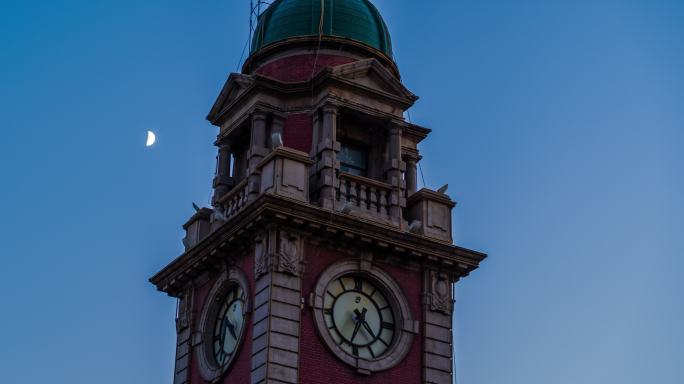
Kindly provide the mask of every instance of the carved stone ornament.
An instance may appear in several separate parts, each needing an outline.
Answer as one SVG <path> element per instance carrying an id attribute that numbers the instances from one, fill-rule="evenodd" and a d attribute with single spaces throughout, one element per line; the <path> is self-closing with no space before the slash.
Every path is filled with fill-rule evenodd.
<path id="1" fill-rule="evenodd" d="M 299 259 L 300 261 L 299 252 L 300 248 L 299 243 L 299 237 L 295 235 L 285 232 L 280 232 L 280 244 L 278 252 L 278 271 L 288 273 L 297 276 L 299 272 Z"/>
<path id="2" fill-rule="evenodd" d="M 452 310 L 452 302 L 450 286 L 451 285 L 447 275 L 433 271 L 430 274 L 430 291 L 428 292 L 430 304 L 430 310 L 447 314 L 451 314 Z"/>
<path id="3" fill-rule="evenodd" d="M 267 237 L 265 236 L 256 239 L 255 250 L 255 261 L 254 265 L 255 271 L 255 279 L 259 280 L 258 279 L 262 276 L 268 273 L 270 268 L 270 255 L 268 251 L 268 246 Z"/>
<path id="4" fill-rule="evenodd" d="M 178 307 L 176 322 L 177 333 L 189 327 L 190 323 L 192 307 L 192 289 L 187 289 L 179 300 Z"/>

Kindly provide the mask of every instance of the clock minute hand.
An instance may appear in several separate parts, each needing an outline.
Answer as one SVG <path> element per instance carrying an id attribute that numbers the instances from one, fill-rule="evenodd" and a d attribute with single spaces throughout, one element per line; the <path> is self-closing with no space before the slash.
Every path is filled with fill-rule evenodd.
<path id="1" fill-rule="evenodd" d="M 362 324 L 364 328 L 368 331 L 369 335 L 373 338 L 375 338 L 375 334 L 374 333 L 368 324 L 365 320 L 362 320 Z"/>
<path id="2" fill-rule="evenodd" d="M 365 322 L 364 317 L 365 319 L 366 308 L 363 308 L 362 312 L 359 312 L 358 309 L 354 309 L 354 311 L 353 311 L 356 316 L 356 318 L 353 317 L 353 319 L 356 323 L 350 342 L 351 341 L 352 343 L 359 330 L 363 322 Z"/>
<path id="3" fill-rule="evenodd" d="M 230 320 L 226 320 L 228 329 L 232 337 L 236 340 L 237 340 L 237 336 L 235 332 L 235 326 Z"/>
<path id="4" fill-rule="evenodd" d="M 352 343 L 359 330 L 362 322 L 361 321 L 357 321 L 353 332 L 350 340 Z"/>

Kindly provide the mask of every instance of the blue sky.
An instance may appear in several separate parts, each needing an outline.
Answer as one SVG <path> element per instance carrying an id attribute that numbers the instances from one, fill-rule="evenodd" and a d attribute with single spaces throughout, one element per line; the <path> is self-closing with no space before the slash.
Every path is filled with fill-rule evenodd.
<path id="1" fill-rule="evenodd" d="M 427 186 L 435 188 L 449 182 L 451 196 L 459 202 L 454 214 L 457 244 L 490 253 L 480 269 L 459 283 L 455 326 L 458 384 L 642 384 L 680 384 L 684 375 L 684 288 L 679 274 L 684 267 L 683 145 L 684 135 L 684 2 L 659 0 L 376 1 L 391 30 L 403 82 L 421 98 L 411 112 L 411 121 L 434 129 L 423 147 L 422 169 Z M 229 73 L 237 69 L 247 37 L 248 0 L 0 1 L 0 164 L 2 209 L 0 266 L 0 325 L 6 332 L 0 347 L 2 382 L 117 383 L 171 383 L 174 348 L 174 301 L 155 291 L 146 279 L 181 252 L 181 225 L 193 211 L 189 202 L 208 203 L 214 163 L 216 130 L 203 119 Z M 153 148 L 144 148 L 145 132 L 155 130 L 159 141 Z"/>

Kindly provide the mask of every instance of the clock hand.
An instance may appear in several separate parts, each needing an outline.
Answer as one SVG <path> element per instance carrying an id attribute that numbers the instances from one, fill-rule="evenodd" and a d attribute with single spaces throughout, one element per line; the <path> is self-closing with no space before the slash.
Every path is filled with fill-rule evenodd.
<path id="1" fill-rule="evenodd" d="M 352 343 L 354 339 L 359 330 L 361 325 L 365 323 L 365 315 L 367 311 L 368 310 L 364 307 L 360 313 L 358 309 L 354 309 L 354 312 L 357 316 L 355 320 L 356 321 L 356 325 L 351 338 Z"/>
<path id="2" fill-rule="evenodd" d="M 227 319 L 224 317 L 221 321 L 221 325 L 219 335 L 219 345 L 223 351 L 225 335 L 226 324 Z"/>
<path id="3" fill-rule="evenodd" d="M 363 327 L 366 329 L 369 334 L 373 339 L 375 338 L 375 334 L 374 333 L 371 329 L 367 322 L 366 323 L 365 318 L 362 322 Z"/>
<path id="4" fill-rule="evenodd" d="M 357 317 L 354 317 L 355 322 L 357 319 L 361 319 L 363 317 L 362 313 L 359 312 L 358 309 L 354 309 L 354 311 L 353 311 L 356 316 Z"/>
<path id="5" fill-rule="evenodd" d="M 236 340 L 237 340 L 237 338 L 235 330 L 235 326 L 230 320 L 226 320 L 228 329 L 232 337 Z"/>
<path id="6" fill-rule="evenodd" d="M 354 339 L 360 328 L 362 321 L 360 318 L 356 318 L 354 321 L 356 322 L 356 324 L 352 335 L 350 340 L 352 343 Z"/>

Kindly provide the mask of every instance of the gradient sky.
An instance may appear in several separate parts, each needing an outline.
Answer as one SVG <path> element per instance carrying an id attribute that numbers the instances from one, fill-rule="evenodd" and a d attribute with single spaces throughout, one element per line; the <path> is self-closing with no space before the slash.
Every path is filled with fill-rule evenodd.
<path id="1" fill-rule="evenodd" d="M 451 196 L 460 203 L 454 212 L 456 243 L 490 254 L 479 270 L 459 283 L 455 327 L 458 384 L 681 384 L 684 377 L 684 284 L 684 203 L 684 2 L 679 0 L 521 0 L 375 1 L 389 25 L 404 83 L 421 98 L 410 114 L 411 121 L 434 129 L 422 148 L 424 181 L 432 189 L 449 182 Z M 0 0 L 0 163 L 2 215 L 0 222 L 0 328 L 5 331 L 0 346 L 2 383 L 171 383 L 175 337 L 173 321 L 175 303 L 148 283 L 146 279 L 182 252 L 182 223 L 193 213 L 190 202 L 208 203 L 214 164 L 216 129 L 203 120 L 229 73 L 238 68 L 248 32 L 248 0 L 81 0 Z M 159 141 L 153 148 L 144 148 L 146 130 L 155 130 Z"/>

